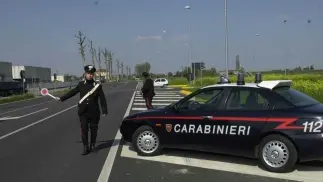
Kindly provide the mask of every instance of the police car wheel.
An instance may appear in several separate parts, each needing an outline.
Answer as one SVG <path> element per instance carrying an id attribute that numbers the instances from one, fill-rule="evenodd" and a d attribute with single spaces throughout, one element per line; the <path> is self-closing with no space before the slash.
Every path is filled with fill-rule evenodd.
<path id="1" fill-rule="evenodd" d="M 288 172 L 292 170 L 296 163 L 298 158 L 298 154 L 296 149 L 293 143 L 287 138 L 283 136 L 279 135 L 269 135 L 262 140 L 259 146 L 258 155 L 259 159 L 261 163 L 268 171 L 273 172 L 279 173 Z"/>
<path id="2" fill-rule="evenodd" d="M 139 155 L 146 156 L 152 156 L 156 155 L 160 152 L 161 148 L 160 141 L 158 136 L 153 130 L 150 126 L 145 125 L 140 127 L 134 132 L 132 139 L 132 144 L 135 149 Z"/>

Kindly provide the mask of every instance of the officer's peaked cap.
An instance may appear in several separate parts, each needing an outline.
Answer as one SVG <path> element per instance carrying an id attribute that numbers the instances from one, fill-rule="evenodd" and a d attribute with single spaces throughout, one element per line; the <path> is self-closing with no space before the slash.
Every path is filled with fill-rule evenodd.
<path id="1" fill-rule="evenodd" d="M 96 68 L 92 65 L 86 65 L 84 68 L 85 72 L 88 73 L 95 73 L 96 72 Z"/>
<path id="2" fill-rule="evenodd" d="M 146 72 L 144 72 L 143 71 L 142 76 L 147 77 L 150 75 Z"/>

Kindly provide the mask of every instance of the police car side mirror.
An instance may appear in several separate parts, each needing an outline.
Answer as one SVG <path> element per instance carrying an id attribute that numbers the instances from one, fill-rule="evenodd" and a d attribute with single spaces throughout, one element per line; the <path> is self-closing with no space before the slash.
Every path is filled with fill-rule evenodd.
<path id="1" fill-rule="evenodd" d="M 198 108 L 200 108 L 200 103 L 195 101 L 193 101 L 189 103 L 188 108 L 194 110 Z"/>
<path id="2" fill-rule="evenodd" d="M 175 112 L 178 112 L 179 110 L 177 106 L 177 104 L 173 104 L 172 107 Z"/>

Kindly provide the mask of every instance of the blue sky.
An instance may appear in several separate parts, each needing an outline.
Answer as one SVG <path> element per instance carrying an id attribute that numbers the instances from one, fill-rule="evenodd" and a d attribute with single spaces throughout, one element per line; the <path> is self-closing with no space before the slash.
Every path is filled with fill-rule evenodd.
<path id="1" fill-rule="evenodd" d="M 150 60 L 154 72 L 165 72 L 178 70 L 189 63 L 188 40 L 188 26 L 190 21 L 191 27 L 192 60 L 204 61 L 208 67 L 215 67 L 219 70 L 224 69 L 224 34 L 224 0 L 99 0 L 96 6 L 93 0 L 0 0 L 0 60 L 12 62 L 16 65 L 31 65 L 49 67 L 62 73 L 79 74 L 83 71 L 77 43 L 74 35 L 80 30 L 93 41 L 95 46 L 105 47 L 115 53 L 115 57 L 121 60 L 134 70 L 134 65 L 145 60 Z M 323 68 L 323 0 L 228 0 L 229 56 L 229 68 L 235 68 L 235 55 L 240 54 L 240 60 L 246 70 L 263 70 L 310 65 L 311 64 L 318 68 Z M 184 10 L 184 5 L 191 5 L 190 12 Z M 311 19 L 311 24 L 307 23 L 307 19 Z M 288 24 L 282 23 L 285 18 Z M 167 30 L 165 34 L 161 30 Z"/>

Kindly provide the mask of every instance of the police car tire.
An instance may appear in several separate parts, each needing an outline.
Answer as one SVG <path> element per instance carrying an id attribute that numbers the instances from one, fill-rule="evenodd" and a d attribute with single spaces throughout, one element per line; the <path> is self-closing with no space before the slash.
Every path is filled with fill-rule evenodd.
<path id="1" fill-rule="evenodd" d="M 287 138 L 281 135 L 274 134 L 276 135 L 270 135 L 264 138 L 260 143 L 258 153 L 258 157 L 262 165 L 266 169 L 271 172 L 279 173 L 290 172 L 294 167 L 298 159 L 298 154 L 297 150 L 292 142 Z M 289 152 L 289 158 L 285 165 L 282 166 L 277 168 L 267 165 L 262 155 L 262 151 L 265 145 L 271 141 L 279 141 L 286 145 L 287 148 Z"/>
<path id="2" fill-rule="evenodd" d="M 161 150 L 161 146 L 160 142 L 159 137 L 150 126 L 146 125 L 142 125 L 144 126 L 139 127 L 134 133 L 132 137 L 132 145 L 135 149 L 135 151 L 139 154 L 137 155 L 144 156 L 154 156 L 159 154 Z M 146 132 L 144 131 L 148 131 L 152 132 L 157 136 L 159 144 L 158 143 L 158 147 L 154 152 L 150 153 L 145 153 L 140 150 L 137 145 L 137 139 L 141 133 Z"/>

